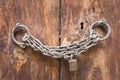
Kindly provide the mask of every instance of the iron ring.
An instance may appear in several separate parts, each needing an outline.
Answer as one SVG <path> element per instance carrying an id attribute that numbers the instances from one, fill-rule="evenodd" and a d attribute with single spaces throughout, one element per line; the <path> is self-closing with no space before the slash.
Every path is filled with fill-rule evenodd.
<path id="1" fill-rule="evenodd" d="M 28 28 L 24 25 L 19 23 L 16 23 L 16 24 L 12 31 L 12 38 L 15 43 L 20 46 L 20 47 L 25 48 L 25 44 L 22 42 L 18 41 L 15 37 L 15 33 L 18 31 L 20 31 L 18 30 L 24 28 L 26 31 L 25 35 L 26 33 L 29 34 L 30 34 L 30 32 Z"/>
<path id="2" fill-rule="evenodd" d="M 106 35 L 105 36 L 100 38 L 100 40 L 104 40 L 108 38 L 110 36 L 111 30 L 110 25 L 108 23 L 107 24 L 105 20 L 98 20 L 100 21 L 96 21 L 92 23 L 90 27 L 90 31 L 92 31 L 95 25 L 97 24 L 101 26 L 106 27 L 107 31 Z"/>

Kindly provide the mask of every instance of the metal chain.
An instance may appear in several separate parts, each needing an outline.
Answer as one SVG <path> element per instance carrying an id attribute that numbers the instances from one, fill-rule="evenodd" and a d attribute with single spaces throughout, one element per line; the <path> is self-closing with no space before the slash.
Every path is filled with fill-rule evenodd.
<path id="1" fill-rule="evenodd" d="M 98 34 L 98 33 L 93 30 L 91 31 L 89 36 L 83 40 L 69 45 L 59 46 L 50 46 L 44 45 L 37 39 L 31 35 L 26 33 L 24 37 L 23 38 L 23 42 L 25 46 L 29 46 L 33 48 L 33 49 L 37 51 L 41 51 L 44 55 L 51 56 L 57 58 L 62 58 L 60 57 L 68 58 L 70 58 L 68 57 L 72 54 L 74 55 L 78 55 L 83 52 L 84 52 L 88 49 L 95 45 L 96 45 L 96 44 L 99 40 L 101 36 L 99 35 Z"/>
<path id="2" fill-rule="evenodd" d="M 58 46 L 50 46 L 42 44 L 42 42 L 37 39 L 30 34 L 29 32 L 25 33 L 25 34 L 22 40 L 23 40 L 22 44 L 18 43 L 15 39 L 14 37 L 14 33 L 15 29 L 13 31 L 13 36 L 12 34 L 13 39 L 16 43 L 17 44 L 21 46 L 23 48 L 25 48 L 25 46 L 29 46 L 35 50 L 38 51 L 42 52 L 42 54 L 49 56 L 51 56 L 55 58 L 59 58 L 64 57 L 65 59 L 70 58 L 71 55 L 79 55 L 84 52 L 86 51 L 93 46 L 95 46 L 99 40 L 102 40 L 102 36 L 97 32 L 93 29 L 92 30 L 93 26 L 92 26 L 92 28 L 90 28 L 89 35 L 89 36 L 78 42 L 73 43 L 68 45 Z M 106 29 L 109 29 L 107 33 L 111 34 L 110 33 L 111 31 L 108 24 L 107 24 L 103 21 L 98 21 L 93 24 L 91 25 L 94 25 L 97 23 L 100 24 L 100 23 L 104 24 L 103 23 L 109 28 Z M 25 29 L 26 27 L 26 26 L 19 24 L 15 25 L 18 26 L 24 26 Z M 106 35 L 105 37 L 107 38 Z M 108 37 L 108 34 L 107 35 Z"/>

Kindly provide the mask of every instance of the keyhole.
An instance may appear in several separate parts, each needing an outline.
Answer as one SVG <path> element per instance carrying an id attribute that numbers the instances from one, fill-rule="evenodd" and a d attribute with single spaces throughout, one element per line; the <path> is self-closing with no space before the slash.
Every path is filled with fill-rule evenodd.
<path id="1" fill-rule="evenodd" d="M 79 23 L 81 24 L 81 29 L 83 29 L 84 22 L 83 24 L 83 22 Z"/>

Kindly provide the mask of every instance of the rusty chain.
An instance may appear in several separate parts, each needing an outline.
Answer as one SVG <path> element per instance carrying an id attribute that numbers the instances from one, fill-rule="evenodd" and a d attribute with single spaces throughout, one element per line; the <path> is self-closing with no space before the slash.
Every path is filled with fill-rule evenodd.
<path id="1" fill-rule="evenodd" d="M 79 55 L 87 50 L 93 46 L 94 46 L 98 43 L 96 42 L 107 39 L 109 36 L 111 31 L 110 26 L 105 22 L 107 21 L 101 20 L 99 21 L 97 21 L 91 24 L 89 31 L 89 35 L 85 38 L 82 40 L 78 42 L 73 43 L 68 45 L 58 46 L 52 46 L 44 45 L 42 42 L 31 35 L 28 28 L 24 25 L 19 23 L 17 23 L 15 28 L 12 31 L 12 37 L 13 41 L 17 44 L 22 48 L 26 48 L 24 47 L 29 46 L 35 50 L 38 51 L 42 52 L 42 54 L 49 56 L 51 56 L 55 58 L 59 58 L 64 57 L 66 59 L 70 58 L 71 56 L 72 54 L 72 56 L 77 55 Z M 107 32 L 106 36 L 102 37 L 102 35 L 101 35 L 93 29 L 95 25 L 98 25 L 102 27 L 106 27 Z M 22 37 L 22 42 L 17 41 L 15 37 L 15 33 L 21 29 L 24 29 L 22 28 L 26 29 L 27 32 L 25 33 L 23 39 Z"/>

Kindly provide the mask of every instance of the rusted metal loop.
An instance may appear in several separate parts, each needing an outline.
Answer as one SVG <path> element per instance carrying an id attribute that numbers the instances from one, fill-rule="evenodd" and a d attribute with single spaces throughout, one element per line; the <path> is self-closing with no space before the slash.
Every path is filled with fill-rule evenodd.
<path id="1" fill-rule="evenodd" d="M 107 24 L 105 20 L 98 20 L 100 21 L 93 22 L 90 27 L 90 33 L 92 31 L 96 24 L 101 26 L 102 27 L 106 27 L 107 32 L 105 36 L 100 38 L 99 40 L 103 40 L 107 39 L 110 35 L 111 31 L 110 25 L 108 23 Z"/>
<path id="2" fill-rule="evenodd" d="M 18 45 L 23 48 L 25 48 L 25 43 L 18 41 L 15 37 L 15 33 L 19 31 L 19 30 L 24 28 L 26 31 L 25 35 L 26 34 L 30 34 L 30 32 L 28 28 L 24 25 L 19 23 L 16 23 L 16 24 L 12 31 L 12 38 L 14 42 Z"/>

